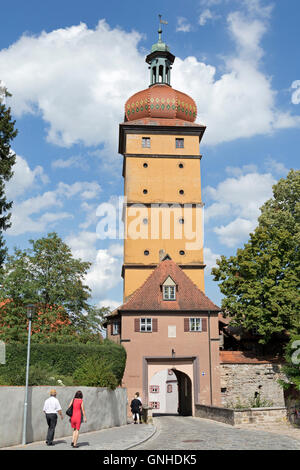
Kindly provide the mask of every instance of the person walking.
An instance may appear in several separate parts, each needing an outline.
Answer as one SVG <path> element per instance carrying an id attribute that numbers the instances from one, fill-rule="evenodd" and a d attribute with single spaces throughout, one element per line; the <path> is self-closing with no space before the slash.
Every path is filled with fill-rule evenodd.
<path id="1" fill-rule="evenodd" d="M 72 416 L 70 420 L 73 431 L 72 441 L 71 446 L 74 448 L 78 448 L 77 441 L 78 441 L 80 426 L 81 426 L 82 418 L 86 423 L 87 421 L 86 416 L 83 404 L 83 395 L 81 391 L 77 391 L 72 401 L 70 402 L 69 407 L 73 404 L 73 411 Z"/>
<path id="2" fill-rule="evenodd" d="M 140 401 L 139 416 L 139 421 L 141 425 L 142 423 L 142 401 L 139 395 L 139 392 L 136 392 L 136 396 L 139 401 Z"/>
<path id="3" fill-rule="evenodd" d="M 63 418 L 62 410 L 58 400 L 56 397 L 56 390 L 52 389 L 50 392 L 50 397 L 45 401 L 44 405 L 43 410 L 45 414 L 48 426 L 48 430 L 46 439 L 46 443 L 48 446 L 52 446 L 57 422 L 57 415 L 59 414 L 62 420 Z"/>
<path id="4" fill-rule="evenodd" d="M 132 414 L 133 416 L 134 424 L 137 424 L 137 418 L 139 418 L 139 422 L 141 423 L 141 399 L 140 401 L 139 396 L 138 392 L 137 392 L 134 397 L 134 398 L 131 402 L 131 406 L 130 404 Z"/>

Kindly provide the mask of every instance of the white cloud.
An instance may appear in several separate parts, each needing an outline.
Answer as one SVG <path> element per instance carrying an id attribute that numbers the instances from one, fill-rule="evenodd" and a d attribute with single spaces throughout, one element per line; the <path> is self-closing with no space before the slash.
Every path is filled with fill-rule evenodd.
<path id="1" fill-rule="evenodd" d="M 210 274 L 213 267 L 216 267 L 216 259 L 221 257 L 219 256 L 221 255 L 213 253 L 213 251 L 209 248 L 204 248 L 204 264 L 206 264 L 205 272 L 206 274 Z"/>
<path id="2" fill-rule="evenodd" d="M 205 9 L 201 14 L 199 18 L 199 22 L 200 26 L 204 26 L 207 22 L 209 20 L 213 19 L 214 17 L 210 9 Z"/>
<path id="3" fill-rule="evenodd" d="M 6 193 L 8 200 L 12 199 L 13 200 L 23 194 L 27 189 L 33 188 L 37 186 L 39 179 L 44 185 L 50 181 L 41 166 L 36 166 L 32 171 L 30 168 L 26 160 L 20 156 L 16 154 L 16 162 L 12 169 L 14 173 L 12 179 L 6 183 Z"/>
<path id="4" fill-rule="evenodd" d="M 7 49 L 0 51 L 0 66 L 1 74 L 13 96 L 10 101 L 15 115 L 20 116 L 25 113 L 40 114 L 47 124 L 47 139 L 56 145 L 69 146 L 81 142 L 87 146 L 103 144 L 99 154 L 109 156 L 108 162 L 114 161 L 117 150 L 117 126 L 124 118 L 124 104 L 130 95 L 148 86 L 148 71 L 144 61 L 144 55 L 138 49 L 141 34 L 134 32 L 129 33 L 117 28 L 111 29 L 104 19 L 94 29 L 90 29 L 84 24 L 56 30 L 48 33 L 44 32 L 37 36 L 23 36 Z M 276 107 L 276 91 L 272 89 L 271 79 L 261 70 L 261 62 L 264 52 L 260 43 L 268 28 L 269 9 L 261 6 L 260 1 L 248 0 L 242 3 L 248 10 L 247 16 L 239 11 L 231 12 L 227 17 L 228 31 L 235 47 L 231 55 L 224 57 L 224 72 L 217 78 L 217 71 L 214 66 L 200 62 L 194 57 L 181 58 L 177 57 L 172 72 L 172 86 L 189 94 L 196 100 L 198 111 L 198 121 L 208 126 L 202 142 L 212 145 L 239 138 L 271 133 L 276 129 L 300 126 L 300 117 L 282 111 Z M 64 163 L 60 159 L 52 164 L 57 167 L 79 164 L 78 160 L 70 158 Z M 221 2 L 204 2 L 207 8 Z"/>
<path id="5" fill-rule="evenodd" d="M 96 259 L 97 251 L 95 245 L 96 244 L 97 236 L 95 232 L 83 231 L 76 235 L 70 235 L 66 237 L 65 241 L 70 248 L 74 257 L 82 259 L 84 261 L 92 262 Z"/>
<path id="6" fill-rule="evenodd" d="M 291 102 L 296 105 L 300 103 L 300 80 L 294 80 L 291 86 L 292 89 L 294 89 L 296 90 L 292 93 Z"/>
<path id="7" fill-rule="evenodd" d="M 223 181 L 215 188 L 209 186 L 205 190 L 206 193 L 214 202 L 206 208 L 204 215 L 206 224 L 214 219 L 218 221 L 218 225 L 213 228 L 221 243 L 227 246 L 232 247 L 245 240 L 257 224 L 257 219 L 260 214 L 260 208 L 266 200 L 272 197 L 272 187 L 276 181 L 273 176 L 269 173 L 262 174 L 255 172 L 244 174 L 245 168 L 240 168 L 240 173 L 236 171 L 236 177 L 232 178 L 228 178 Z M 228 217 L 235 218 L 226 224 L 220 222 L 229 218 Z"/>
<path id="8" fill-rule="evenodd" d="M 284 163 L 278 162 L 270 157 L 269 156 L 266 160 L 265 165 L 268 170 L 277 175 L 286 176 L 289 171 L 289 169 L 285 167 Z"/>
<path id="9" fill-rule="evenodd" d="M 179 17 L 177 18 L 177 22 L 176 31 L 179 32 L 190 32 L 192 28 L 191 25 L 185 17 Z"/>
<path id="10" fill-rule="evenodd" d="M 61 169 L 73 167 L 77 168 L 86 169 L 87 165 L 85 161 L 84 162 L 81 156 L 73 156 L 67 159 L 58 159 L 52 162 L 52 167 L 55 168 L 59 168 Z"/>
<path id="11" fill-rule="evenodd" d="M 243 137 L 250 137 L 260 134 L 269 134 L 279 128 L 300 127 L 300 117 L 291 115 L 276 108 L 276 91 L 272 89 L 271 80 L 260 69 L 261 62 L 264 52 L 261 46 L 261 40 L 268 28 L 266 16 L 261 14 L 257 17 L 246 16 L 239 12 L 232 12 L 227 16 L 228 31 L 235 44 L 235 53 L 224 58 L 225 72 L 217 79 L 215 78 L 217 71 L 215 67 L 200 62 L 194 57 L 188 57 L 184 60 L 177 58 L 173 70 L 173 82 L 174 88 L 184 90 L 195 99 L 198 111 L 198 117 L 197 122 L 204 123 L 207 127 L 203 140 L 205 144 L 214 145 L 222 142 L 234 140 Z"/>
<path id="12" fill-rule="evenodd" d="M 67 212 L 59 212 L 57 209 L 63 205 L 54 192 L 49 191 L 41 195 L 27 199 L 20 203 L 16 202 L 13 206 L 11 219 L 12 227 L 6 231 L 7 235 L 16 236 L 28 232 L 44 232 L 49 227 L 55 227 L 56 223 L 64 219 L 73 217 L 73 215 Z M 43 211 L 51 207 L 54 208 L 54 212 L 46 212 L 41 215 L 39 214 Z"/>
<path id="13" fill-rule="evenodd" d="M 251 220 L 245 219 L 238 217 L 232 222 L 225 226 L 223 225 L 214 229 L 215 232 L 218 236 L 220 242 L 229 247 L 234 247 L 242 241 L 248 239 L 249 233 L 253 231 L 256 225 L 256 220 Z"/>
<path id="14" fill-rule="evenodd" d="M 93 293 L 93 297 L 101 299 L 105 293 L 117 285 L 121 280 L 121 273 L 122 261 L 119 257 L 115 257 L 110 254 L 108 250 L 102 249 L 97 251 L 96 259 L 95 259 L 91 268 L 86 277 L 87 285 L 91 288 Z"/>
<path id="15" fill-rule="evenodd" d="M 96 198 L 101 190 L 100 185 L 96 182 L 77 182 L 70 185 L 62 182 L 60 182 L 57 189 L 57 193 L 65 196 L 69 198 L 79 194 L 82 199 L 88 199 L 88 200 Z"/>
<path id="16" fill-rule="evenodd" d="M 121 245 L 117 244 L 112 244 L 106 249 L 97 249 L 96 245 L 97 241 L 97 236 L 96 232 L 81 231 L 80 233 L 66 237 L 65 241 L 71 249 L 73 256 L 92 263 L 92 265 L 85 279 L 85 281 L 92 290 L 92 297 L 98 301 L 100 301 L 107 292 L 121 282 L 121 273 L 123 250 Z M 100 305 L 104 307 L 108 305 Z"/>
<path id="17" fill-rule="evenodd" d="M 85 202 L 97 198 L 101 188 L 97 182 L 76 182 L 72 184 L 67 184 L 62 182 L 58 183 L 56 189 L 34 196 L 28 198 L 24 198 L 26 193 L 31 193 L 39 187 L 38 184 L 41 180 L 43 184 L 48 182 L 48 178 L 41 166 L 38 166 L 32 170 L 24 158 L 17 156 L 12 179 L 7 183 L 6 192 L 8 199 L 12 198 L 13 202 L 11 221 L 12 226 L 6 231 L 7 235 L 14 236 L 29 232 L 43 232 L 49 227 L 53 228 L 60 221 L 67 218 L 73 218 L 73 215 L 68 212 L 60 210 L 63 206 L 66 199 L 78 197 L 84 201 L 88 207 L 89 205 Z M 94 206 L 94 213 L 97 207 Z M 53 209 L 49 213 L 49 208 Z"/>
<path id="18" fill-rule="evenodd" d="M 111 311 L 115 310 L 118 307 L 122 305 L 122 303 L 121 301 L 117 301 L 108 299 L 104 299 L 99 302 L 98 305 L 101 309 L 101 307 L 106 307 L 110 308 Z"/>
<path id="19" fill-rule="evenodd" d="M 111 124 L 123 121 L 125 100 L 147 82 L 147 69 L 144 64 L 144 59 L 136 47 L 142 36 L 135 31 L 128 33 L 118 28 L 111 29 L 105 21 L 101 19 L 95 29 L 90 29 L 84 24 L 58 29 L 48 33 L 43 32 L 38 36 L 23 35 L 20 39 L 8 48 L 0 52 L 0 65 L 1 75 L 13 95 L 11 102 L 15 113 L 18 117 L 25 113 L 40 114 L 48 125 L 47 137 L 50 142 L 58 145 L 69 146 L 82 141 L 85 145 L 96 145 L 100 143 L 116 152 L 116 125 Z"/>

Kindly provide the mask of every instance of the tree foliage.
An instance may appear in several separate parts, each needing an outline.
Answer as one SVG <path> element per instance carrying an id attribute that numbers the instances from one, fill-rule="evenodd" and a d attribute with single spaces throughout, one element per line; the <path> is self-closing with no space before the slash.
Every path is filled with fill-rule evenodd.
<path id="1" fill-rule="evenodd" d="M 299 309 L 299 285 L 300 273 L 299 252 L 300 230 L 300 171 L 291 170 L 286 178 L 282 178 L 273 188 L 273 197 L 262 206 L 257 228 L 250 234 L 250 238 L 243 248 L 237 250 L 236 255 L 228 258 L 222 256 L 217 262 L 217 267 L 212 270 L 214 280 L 220 282 L 220 290 L 225 297 L 222 301 L 222 308 L 226 314 L 232 318 L 232 324 L 241 326 L 248 330 L 255 327 L 260 335 L 260 342 L 265 344 L 284 332 L 295 333 L 300 332 Z"/>
<path id="2" fill-rule="evenodd" d="M 0 91 L 0 269 L 4 261 L 6 254 L 6 250 L 3 235 L 3 231 L 4 231 L 11 226 L 10 221 L 11 214 L 9 212 L 12 206 L 12 202 L 7 200 L 5 193 L 5 184 L 12 177 L 13 173 L 12 168 L 15 163 L 15 155 L 11 149 L 11 142 L 17 135 L 17 131 L 15 128 L 15 121 L 12 120 L 11 109 L 5 105 L 5 97 L 10 96 L 6 88 L 1 88 Z"/>
<path id="3" fill-rule="evenodd" d="M 6 342 L 17 341 L 26 342 L 27 329 L 25 311 L 26 305 L 32 303 L 37 306 L 37 314 L 32 324 L 33 340 L 39 342 L 63 342 L 73 337 L 75 341 L 82 334 L 84 343 L 96 337 L 99 339 L 99 333 L 102 317 L 106 310 L 100 309 L 89 305 L 90 289 L 83 281 L 90 266 L 90 262 L 84 262 L 73 257 L 70 248 L 54 233 L 50 233 L 48 236 L 35 241 L 30 239 L 31 248 L 23 250 L 15 249 L 14 254 L 7 258 L 0 280 L 2 287 L 0 295 L 2 302 L 0 313 L 0 338 Z"/>
<path id="4" fill-rule="evenodd" d="M 285 360 L 286 362 L 282 369 L 287 378 L 285 381 L 281 380 L 278 382 L 282 385 L 284 389 L 289 390 L 293 388 L 299 391 L 300 389 L 300 334 L 298 335 L 293 335 L 290 340 L 286 348 L 285 355 Z"/>

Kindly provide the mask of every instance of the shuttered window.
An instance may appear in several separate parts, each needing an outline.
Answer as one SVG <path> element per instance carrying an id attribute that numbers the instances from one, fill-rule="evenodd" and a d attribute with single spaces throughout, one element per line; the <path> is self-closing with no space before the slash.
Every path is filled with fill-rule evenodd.
<path id="1" fill-rule="evenodd" d="M 137 332 L 157 332 L 158 330 L 158 319 L 146 318 L 135 318 L 134 321 L 134 331 Z"/>
<path id="2" fill-rule="evenodd" d="M 184 332 L 206 332 L 207 330 L 207 320 L 206 318 L 196 317 L 192 317 L 188 318 L 184 318 Z"/>

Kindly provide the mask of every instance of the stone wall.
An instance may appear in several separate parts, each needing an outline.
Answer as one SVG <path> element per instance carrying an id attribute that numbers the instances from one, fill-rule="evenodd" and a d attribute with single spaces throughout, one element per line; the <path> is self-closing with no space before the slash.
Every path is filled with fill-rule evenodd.
<path id="1" fill-rule="evenodd" d="M 221 402 L 224 407 L 231 408 L 239 403 L 249 405 L 251 399 L 255 398 L 255 394 L 260 394 L 260 398 L 269 402 L 267 406 L 285 407 L 284 393 L 282 388 L 278 383 L 278 379 L 283 379 L 284 375 L 281 371 L 281 365 L 276 363 L 249 357 L 240 352 L 231 352 L 223 351 L 220 358 L 221 396 Z"/>
<path id="2" fill-rule="evenodd" d="M 127 399 L 126 389 L 118 388 L 113 391 L 106 388 L 79 387 L 83 394 L 84 406 L 87 418 L 87 423 L 82 423 L 80 432 L 89 432 L 111 427 L 124 425 L 127 424 L 127 415 L 126 411 Z M 25 387 L 16 387 L 0 386 L 1 419 L 0 422 L 0 448 L 16 445 L 22 443 L 23 418 Z M 35 387 L 29 387 L 28 398 L 27 429 L 27 443 L 37 441 L 45 440 L 47 431 L 47 425 L 45 415 L 43 412 L 44 401 L 48 398 L 51 387 L 43 386 L 37 386 Z M 56 387 L 57 396 L 63 411 L 64 419 L 58 418 L 55 434 L 55 439 L 71 435 L 72 431 L 68 417 L 64 414 L 69 404 L 78 389 L 74 387 Z"/>
<path id="3" fill-rule="evenodd" d="M 210 419 L 232 425 L 240 425 L 238 426 L 253 424 L 262 424 L 277 423 L 286 421 L 287 412 L 285 407 L 260 408 L 240 410 L 196 404 L 195 409 L 195 417 Z"/>

